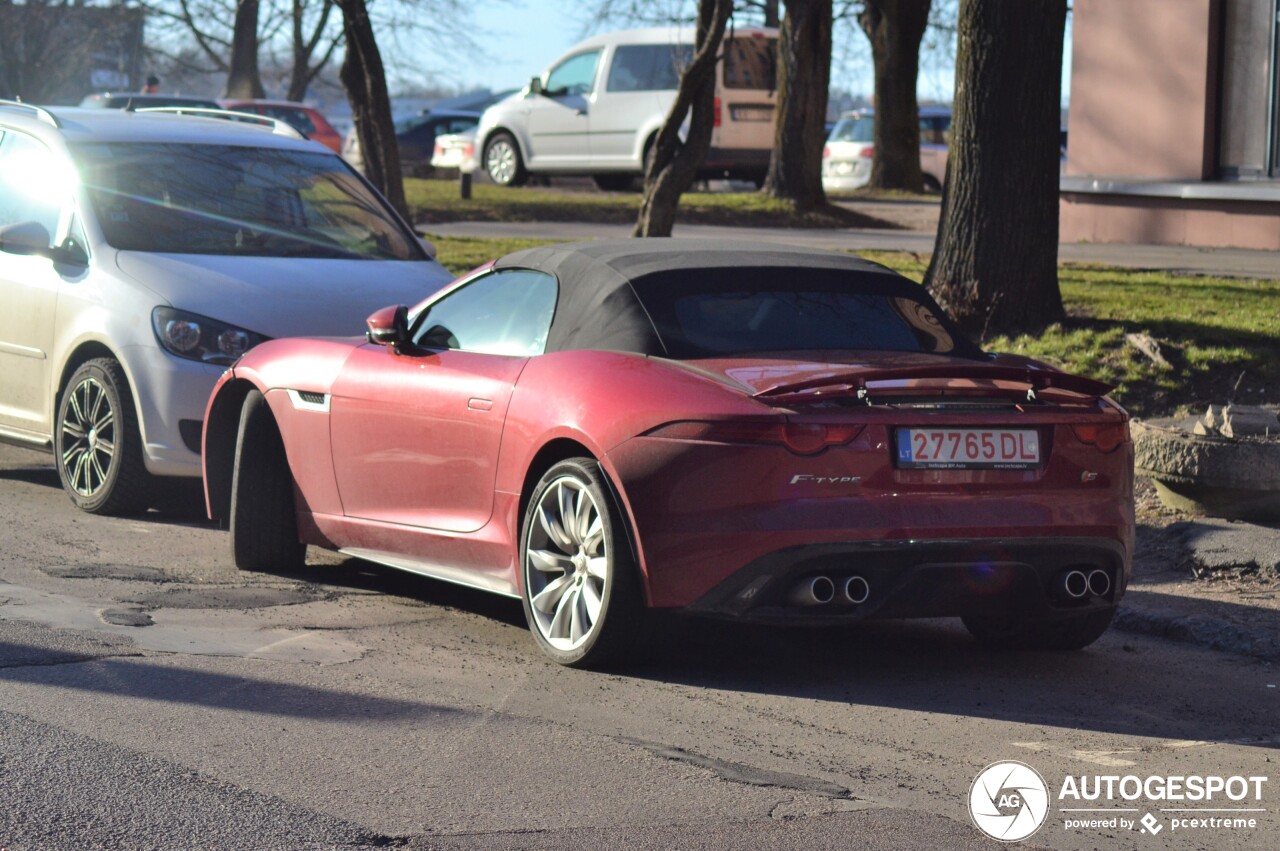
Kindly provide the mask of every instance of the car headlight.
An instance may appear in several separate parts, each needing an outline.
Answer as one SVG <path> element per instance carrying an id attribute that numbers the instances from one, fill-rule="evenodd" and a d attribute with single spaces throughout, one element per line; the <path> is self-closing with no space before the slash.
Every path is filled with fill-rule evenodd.
<path id="1" fill-rule="evenodd" d="M 264 336 L 214 319 L 164 306 L 154 308 L 152 315 L 153 328 L 158 341 L 163 349 L 178 357 L 219 365 L 229 365 L 254 346 L 268 339 Z"/>

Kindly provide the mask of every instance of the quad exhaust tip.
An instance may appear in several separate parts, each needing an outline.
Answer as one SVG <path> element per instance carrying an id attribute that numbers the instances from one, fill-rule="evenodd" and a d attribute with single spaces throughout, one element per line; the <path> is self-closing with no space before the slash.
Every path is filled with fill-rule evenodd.
<path id="1" fill-rule="evenodd" d="M 1054 577 L 1052 590 L 1058 598 L 1066 600 L 1078 600 L 1084 598 L 1089 592 L 1089 579 L 1083 571 L 1076 569 L 1060 572 Z"/>
<path id="2" fill-rule="evenodd" d="M 835 584 L 829 577 L 820 575 L 804 579 L 796 585 L 791 594 L 791 600 L 794 604 L 804 606 L 824 605 L 834 600 L 836 591 Z"/>
<path id="3" fill-rule="evenodd" d="M 866 579 L 857 575 L 835 580 L 824 575 L 803 578 L 792 590 L 790 600 L 794 605 L 805 606 L 813 606 L 826 605 L 834 602 L 844 605 L 860 605 L 868 599 L 870 594 L 870 586 Z"/>
<path id="4" fill-rule="evenodd" d="M 1070 569 L 1062 571 L 1053 577 L 1050 588 L 1052 594 L 1056 599 L 1069 602 L 1081 600 L 1087 597 L 1106 597 L 1110 592 L 1112 582 L 1106 570 L 1095 568 L 1086 573 L 1086 569 Z"/>
<path id="5" fill-rule="evenodd" d="M 866 579 L 856 574 L 847 578 L 842 585 L 842 598 L 845 603 L 860 605 L 868 599 L 870 592 L 870 586 Z"/>

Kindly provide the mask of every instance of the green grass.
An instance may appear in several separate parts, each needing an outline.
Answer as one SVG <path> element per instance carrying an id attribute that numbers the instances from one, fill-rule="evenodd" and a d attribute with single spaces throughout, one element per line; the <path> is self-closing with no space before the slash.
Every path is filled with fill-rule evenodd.
<path id="1" fill-rule="evenodd" d="M 552 190 L 534 187 L 506 188 L 490 184 L 475 183 L 471 200 L 461 201 L 456 181 L 405 179 L 405 190 L 412 221 L 420 229 L 430 230 L 430 225 L 458 221 L 524 222 L 595 222 L 632 225 L 637 219 L 641 197 L 639 192 L 606 192 Z M 836 227 L 895 227 L 890 223 L 833 205 L 798 215 L 789 203 L 753 192 L 691 192 L 682 196 L 676 221 L 688 223 L 752 226 L 829 228 Z"/>
<path id="2" fill-rule="evenodd" d="M 1210 402 L 1280 403 L 1280 282 L 1187 276 L 1104 267 L 1065 265 L 1060 268 L 1060 286 L 1070 319 L 1035 336 L 999 337 L 983 341 L 984 349 L 1027 355 L 1118 386 L 1113 395 L 1136 415 L 1153 417 L 1185 406 L 1197 411 Z M 459 273 L 517 249 L 547 243 L 539 240 L 432 237 L 446 266 Z M 888 266 L 919 282 L 924 276 L 928 257 L 900 252 L 861 252 L 862 256 Z M 1156 365 L 1125 340 L 1129 333 L 1146 333 L 1158 341 L 1170 366 Z"/>
<path id="3" fill-rule="evenodd" d="M 1228 279 L 1066 264 L 1060 267 L 1059 282 L 1069 321 L 1034 336 L 998 337 L 983 341 L 984 348 L 1026 355 L 1117 385 L 1114 396 L 1137 415 L 1149 416 L 1187 407 L 1197 411 L 1210 402 L 1280 403 L 1280 281 Z M 923 279 L 928 257 L 901 253 L 862 252 L 864 256 L 891 267 L 917 281 Z M 1169 366 L 1156 365 L 1126 340 L 1126 335 L 1144 333 L 1157 340 Z"/>

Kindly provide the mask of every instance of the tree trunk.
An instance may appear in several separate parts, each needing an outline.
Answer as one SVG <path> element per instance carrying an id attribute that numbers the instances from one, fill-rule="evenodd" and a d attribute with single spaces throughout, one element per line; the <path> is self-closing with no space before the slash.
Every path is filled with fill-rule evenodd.
<path id="1" fill-rule="evenodd" d="M 350 105 L 363 159 L 365 176 L 402 215 L 408 218 L 398 147 L 383 65 L 365 0 L 338 0 L 343 13 L 346 53 L 340 74 Z"/>
<path id="2" fill-rule="evenodd" d="M 778 73 L 774 147 L 763 189 L 766 195 L 789 200 L 799 212 L 827 204 L 821 178 L 822 155 L 831 63 L 833 12 L 832 0 L 784 0 L 785 12 L 778 42 Z"/>
<path id="3" fill-rule="evenodd" d="M 780 0 L 763 0 L 762 4 L 763 26 L 775 28 L 778 27 L 780 22 L 779 9 Z"/>
<path id="4" fill-rule="evenodd" d="M 1059 151 L 1061 76 L 1066 0 L 962 0 L 958 25 L 956 88 L 949 165 L 935 250 L 924 282 L 962 327 L 979 334 L 1034 332 L 1065 317 L 1057 278 Z"/>
<path id="5" fill-rule="evenodd" d="M 632 235 L 637 237 L 670 236 L 680 196 L 690 187 L 709 149 L 714 122 L 715 68 L 724 39 L 725 29 L 733 7 L 732 0 L 699 0 L 695 54 L 692 61 L 682 74 L 674 102 L 647 158 L 644 195 L 638 220 Z M 687 115 L 691 117 L 687 137 L 682 144 L 678 132 Z"/>
<path id="6" fill-rule="evenodd" d="M 917 94 L 920 43 L 928 21 L 931 0 L 867 0 L 858 21 L 871 43 L 874 67 L 875 93 L 874 152 L 869 186 L 920 192 L 923 188 L 920 160 L 919 113 Z"/>
<path id="7" fill-rule="evenodd" d="M 259 69 L 258 56 L 258 46 L 259 0 L 238 0 L 232 39 L 228 76 L 224 95 L 229 98 L 246 98 L 259 99 L 265 96 Z"/>

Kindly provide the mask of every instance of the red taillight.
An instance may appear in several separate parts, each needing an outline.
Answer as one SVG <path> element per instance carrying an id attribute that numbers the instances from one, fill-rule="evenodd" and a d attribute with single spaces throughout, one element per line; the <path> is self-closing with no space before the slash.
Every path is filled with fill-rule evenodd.
<path id="1" fill-rule="evenodd" d="M 722 107 L 720 98 L 716 97 L 714 100 L 713 127 L 720 127 L 722 120 Z"/>
<path id="2" fill-rule="evenodd" d="M 1097 448 L 1104 453 L 1112 451 L 1129 440 L 1129 430 L 1127 421 L 1115 423 L 1091 424 L 1077 424 L 1070 426 L 1077 439 L 1086 444 Z"/>
<path id="3" fill-rule="evenodd" d="M 442 156 L 444 152 L 444 147 L 440 144 L 435 144 L 433 154 L 436 156 Z"/>
<path id="4" fill-rule="evenodd" d="M 868 146 L 859 151 L 859 157 L 870 159 L 874 157 L 874 146 Z"/>
<path id="5" fill-rule="evenodd" d="M 831 156 L 831 150 L 829 146 L 824 146 L 822 157 L 824 159 L 829 159 Z"/>
<path id="6" fill-rule="evenodd" d="M 817 454 L 832 446 L 848 444 L 861 433 L 863 426 L 859 424 L 841 423 L 832 424 L 767 421 L 721 421 L 717 422 L 683 421 L 663 425 L 649 432 L 647 436 L 668 439 L 733 444 L 779 445 L 796 454 L 803 455 Z"/>
<path id="7" fill-rule="evenodd" d="M 473 143 L 467 143 L 463 149 L 463 158 L 469 158 L 473 156 L 475 151 L 475 147 Z"/>

